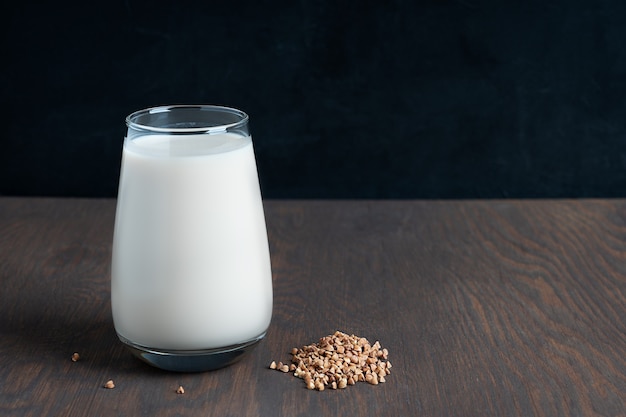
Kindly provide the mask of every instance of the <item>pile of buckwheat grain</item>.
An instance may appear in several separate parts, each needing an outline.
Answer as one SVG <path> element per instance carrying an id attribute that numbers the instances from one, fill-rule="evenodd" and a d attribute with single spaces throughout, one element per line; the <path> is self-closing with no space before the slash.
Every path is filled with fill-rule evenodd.
<path id="1" fill-rule="evenodd" d="M 308 389 L 322 391 L 327 387 L 334 389 L 342 389 L 360 382 L 365 382 L 375 385 L 386 382 L 386 376 L 390 374 L 391 364 L 388 359 L 388 350 L 381 347 L 377 340 L 373 345 L 365 338 L 337 331 L 333 334 L 323 337 L 316 343 L 291 350 L 292 358 L 292 363 L 288 365 L 281 362 L 272 361 L 269 367 L 285 373 L 292 371 L 295 377 L 303 379 Z"/>

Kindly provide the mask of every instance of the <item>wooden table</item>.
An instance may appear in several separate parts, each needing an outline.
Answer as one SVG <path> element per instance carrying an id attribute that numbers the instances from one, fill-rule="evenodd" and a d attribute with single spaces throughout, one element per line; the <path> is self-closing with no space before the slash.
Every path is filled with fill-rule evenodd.
<path id="1" fill-rule="evenodd" d="M 115 200 L 0 198 L 0 416 L 200 416 L 410 416 L 626 416 L 626 200 L 515 201 L 265 201 L 273 266 L 275 299 L 273 320 L 265 340 L 238 364 L 217 371 L 197 374 L 170 373 L 154 369 L 133 358 L 116 338 L 111 318 L 109 282 Z M 308 391 L 301 379 L 268 369 L 271 360 L 290 361 L 289 349 L 314 342 L 337 329 L 378 341 L 388 349 L 393 372 L 382 385 L 360 383 L 342 390 Z M 102 388 L 109 378 L 115 381 L 115 389 Z M 73 351 L 81 353 L 79 362 L 71 362 Z M 185 394 L 175 393 L 182 384 Z"/>

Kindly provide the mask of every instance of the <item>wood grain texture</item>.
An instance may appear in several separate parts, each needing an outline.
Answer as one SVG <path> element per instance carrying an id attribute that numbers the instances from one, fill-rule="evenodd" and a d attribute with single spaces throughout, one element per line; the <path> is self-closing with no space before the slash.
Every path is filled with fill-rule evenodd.
<path id="1" fill-rule="evenodd" d="M 626 416 L 626 200 L 452 201 L 266 201 L 266 213 L 272 257 L 275 296 L 273 321 L 265 340 L 240 363 L 218 371 L 195 374 L 166 373 L 149 367 L 130 356 L 116 339 L 111 318 L 109 280 L 115 200 L 0 198 L 0 416 L 58 416 L 91 415 L 144 416 L 317 416 L 321 415 L 440 416 Z M 288 361 L 290 348 L 310 343 L 336 330 L 359 334 L 388 348 L 394 368 L 386 383 L 375 386 L 360 384 L 341 391 L 308 392 L 299 378 L 266 369 L 271 360 Z M 108 379 L 115 380 L 115 390 L 101 388 Z M 75 351 L 82 355 L 79 363 L 69 360 Z M 185 395 L 175 394 L 179 384 L 185 387 Z"/>

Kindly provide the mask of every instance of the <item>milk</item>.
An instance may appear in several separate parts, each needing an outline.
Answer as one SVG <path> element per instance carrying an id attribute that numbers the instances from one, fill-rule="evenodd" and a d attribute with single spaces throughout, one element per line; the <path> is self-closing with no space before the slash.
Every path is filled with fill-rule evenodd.
<path id="1" fill-rule="evenodd" d="M 254 154 L 251 138 L 228 133 L 177 136 L 155 135 L 126 140 L 123 149 L 113 251 L 111 293 L 113 317 L 117 333 L 136 344 L 151 348 L 174 350 L 200 350 L 224 347 L 252 340 L 263 334 L 269 326 L 272 313 L 272 281 L 266 229 Z"/>

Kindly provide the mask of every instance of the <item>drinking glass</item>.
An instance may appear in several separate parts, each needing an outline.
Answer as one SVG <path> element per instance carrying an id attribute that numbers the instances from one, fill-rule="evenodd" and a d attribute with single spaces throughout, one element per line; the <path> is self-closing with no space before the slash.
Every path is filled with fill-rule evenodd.
<path id="1" fill-rule="evenodd" d="M 176 371 L 200 371 L 216 369 L 233 363 L 263 338 L 270 323 L 273 303 L 271 267 L 264 213 L 248 117 L 243 111 L 226 107 L 202 105 L 158 106 L 138 111 L 126 117 L 127 132 L 123 147 L 112 253 L 111 294 L 112 314 L 117 335 L 135 356 L 156 367 Z"/>

